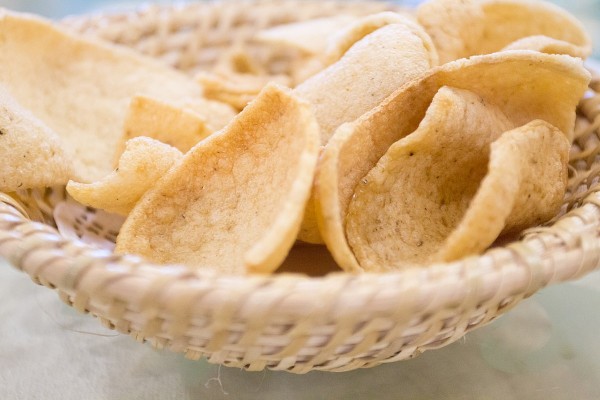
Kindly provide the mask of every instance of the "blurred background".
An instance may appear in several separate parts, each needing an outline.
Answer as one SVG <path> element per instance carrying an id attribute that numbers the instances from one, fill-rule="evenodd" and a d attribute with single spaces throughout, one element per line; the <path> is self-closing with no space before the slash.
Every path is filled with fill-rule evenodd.
<path id="1" fill-rule="evenodd" d="M 113 10 L 120 10 L 138 6 L 145 3 L 160 3 L 167 4 L 176 2 L 172 0 L 53 0 L 0 0 L 0 6 L 15 10 L 33 12 L 53 18 L 60 18 L 70 14 L 78 14 L 106 9 Z M 555 3 L 573 13 L 586 27 L 596 44 L 594 56 L 600 59 L 600 0 L 551 0 Z M 397 3 L 413 6 L 419 3 L 419 0 L 401 0 Z"/>

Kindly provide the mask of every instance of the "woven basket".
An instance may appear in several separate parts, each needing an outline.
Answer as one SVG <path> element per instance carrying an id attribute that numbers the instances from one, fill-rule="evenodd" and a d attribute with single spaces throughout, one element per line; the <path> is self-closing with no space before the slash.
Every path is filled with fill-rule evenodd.
<path id="1" fill-rule="evenodd" d="M 207 358 L 209 362 L 255 370 L 266 368 L 302 373 L 312 370 L 343 371 L 411 358 L 424 351 L 452 343 L 469 331 L 486 324 L 544 286 L 580 277 L 600 266 L 600 94 L 600 80 L 596 77 L 586 98 L 580 103 L 576 137 L 571 154 L 570 185 L 561 214 L 546 226 L 527 230 L 518 241 L 491 249 L 484 254 L 448 264 L 384 274 L 353 275 L 339 272 L 320 277 L 286 273 L 273 276 L 223 276 L 209 269 L 193 271 L 181 266 L 154 266 L 135 256 L 120 256 L 61 236 L 54 226 L 52 210 L 64 197 L 64 188 L 25 191 L 10 195 L 0 193 L 0 255 L 31 276 L 34 282 L 57 290 L 61 299 L 78 310 L 95 316 L 106 326 L 158 347 L 184 353 L 189 359 Z M 362 14 L 395 8 L 381 3 L 288 2 L 257 1 L 228 3 L 204 3 L 168 8 L 151 7 L 126 15 L 93 16 L 65 21 L 65 25 L 79 32 L 130 46 L 188 71 L 209 67 L 223 50 L 246 39 L 257 29 L 281 23 L 344 12 Z"/>

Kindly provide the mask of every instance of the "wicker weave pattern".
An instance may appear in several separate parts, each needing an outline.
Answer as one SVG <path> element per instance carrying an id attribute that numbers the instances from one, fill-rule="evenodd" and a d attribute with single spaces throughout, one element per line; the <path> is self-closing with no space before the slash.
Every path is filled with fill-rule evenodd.
<path id="1" fill-rule="evenodd" d="M 576 278 L 600 266 L 600 145 L 600 95 L 590 92 L 590 96 L 582 101 L 576 141 L 573 147 L 570 188 L 562 214 L 549 226 L 528 230 L 520 241 L 492 249 L 483 255 L 448 264 L 393 273 L 353 275 L 338 273 L 319 278 L 287 274 L 272 277 L 256 276 L 222 276 L 210 270 L 191 271 L 179 266 L 155 267 L 134 256 L 119 256 L 62 238 L 52 226 L 51 209 L 64 194 L 62 189 L 22 192 L 17 197 L 27 202 L 23 206 L 13 197 L 0 193 L 0 254 L 38 283 L 57 290 L 62 300 L 80 311 L 93 313 L 106 326 L 158 347 L 184 353 L 191 359 L 207 358 L 211 362 L 257 370 L 268 368 L 304 373 L 314 369 L 342 371 L 410 358 L 425 350 L 440 347 L 455 341 L 467 332 L 492 320 L 544 286 Z M 282 11 L 271 2 L 242 6 L 192 5 L 185 10 L 151 8 L 128 16 L 98 17 L 68 22 L 81 31 L 93 33 L 155 53 L 184 68 L 205 59 L 195 53 L 201 44 L 182 45 L 178 35 L 203 38 L 215 28 L 223 38 L 228 35 L 226 28 L 236 27 L 233 32 L 245 31 L 242 23 L 223 10 L 247 16 L 260 15 L 264 25 L 297 14 L 298 9 L 290 6 Z M 600 81 L 596 78 L 590 87 L 600 91 Z M 26 215 L 44 222 L 31 222 Z M 269 11 L 253 12 L 259 6 Z M 268 18 L 270 12 L 281 16 Z"/>
<path id="2" fill-rule="evenodd" d="M 154 268 L 136 257 L 117 257 L 108 252 L 65 240 L 50 226 L 28 221 L 10 204 L 15 201 L 7 198 L 0 207 L 0 253 L 8 257 L 9 261 L 30 275 L 35 282 L 58 289 L 62 299 L 80 311 L 99 315 L 104 325 L 132 335 L 139 340 L 149 339 L 156 347 L 185 352 L 188 357 L 196 359 L 205 355 L 210 361 L 253 369 L 268 367 L 303 372 L 313 369 L 345 370 L 408 358 L 424 350 L 439 347 L 458 339 L 466 332 L 489 321 L 547 284 L 575 278 L 597 267 L 600 257 L 598 196 L 594 194 L 586 199 L 586 204 L 562 219 L 551 229 L 530 235 L 524 241 L 490 251 L 484 256 L 453 264 L 383 275 L 368 274 L 357 276 L 335 274 L 322 278 L 309 278 L 293 275 L 273 277 L 224 277 L 208 271 L 193 272 L 178 266 Z"/>
<path id="3" fill-rule="evenodd" d="M 159 58 L 180 70 L 192 72 L 213 66 L 223 51 L 246 41 L 261 29 L 275 25 L 340 14 L 355 15 L 364 15 L 384 11 L 402 11 L 399 6 L 382 2 L 314 0 L 295 1 L 291 0 L 243 0 L 238 1 L 202 2 L 172 7 L 150 6 L 128 15 L 100 15 L 64 20 L 63 24 L 77 32 L 131 47 L 147 55 Z"/>

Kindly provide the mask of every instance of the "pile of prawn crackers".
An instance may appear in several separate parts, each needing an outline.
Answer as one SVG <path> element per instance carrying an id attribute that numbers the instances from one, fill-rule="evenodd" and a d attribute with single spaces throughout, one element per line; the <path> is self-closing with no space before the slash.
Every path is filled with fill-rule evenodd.
<path id="1" fill-rule="evenodd" d="M 591 53 L 591 41 L 579 22 L 559 7 L 543 2 L 510 0 L 432 0 L 407 13 L 386 12 L 364 16 L 340 15 L 275 26 L 257 32 L 248 43 L 224 51 L 212 69 L 186 74 L 126 48 L 78 36 L 41 18 L 0 10 L 0 191 L 9 193 L 21 189 L 65 185 L 70 196 L 85 206 L 127 216 L 115 243 L 117 254 L 137 254 L 156 264 L 183 264 L 193 268 L 214 268 L 226 274 L 274 273 L 295 244 L 325 245 L 341 269 L 350 272 L 385 272 L 456 260 L 485 251 L 502 235 L 511 235 L 554 218 L 560 210 L 566 189 L 568 161 L 578 104 L 591 78 L 582 61 Z"/>

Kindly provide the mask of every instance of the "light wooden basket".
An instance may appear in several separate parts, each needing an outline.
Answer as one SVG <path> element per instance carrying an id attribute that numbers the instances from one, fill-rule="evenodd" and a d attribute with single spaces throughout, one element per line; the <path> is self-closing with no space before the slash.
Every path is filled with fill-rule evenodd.
<path id="1" fill-rule="evenodd" d="M 256 370 L 267 368 L 303 373 L 312 370 L 343 371 L 411 358 L 424 351 L 450 344 L 469 331 L 486 324 L 544 286 L 580 277 L 600 265 L 600 98 L 600 81 L 596 76 L 579 108 L 575 142 L 572 149 L 569 188 L 561 214 L 546 226 L 525 231 L 518 241 L 494 248 L 480 256 L 421 269 L 410 269 L 394 273 L 353 275 L 339 272 L 316 278 L 293 273 L 270 276 L 224 276 L 208 269 L 193 271 L 181 266 L 154 266 L 135 256 L 119 256 L 61 236 L 53 225 L 52 209 L 64 196 L 63 187 L 8 195 L 0 193 L 0 255 L 31 276 L 35 282 L 57 290 L 61 299 L 78 310 L 96 316 L 106 326 L 156 346 L 183 353 L 191 359 L 207 358 L 210 362 Z M 366 14 L 394 7 L 380 3 L 301 1 L 241 1 L 218 3 L 202 3 L 173 7 L 150 7 L 124 15 L 98 15 L 64 21 L 71 29 L 132 47 L 188 71 L 210 66 L 221 51 L 248 38 L 257 29 L 276 24 L 342 12 Z"/>

